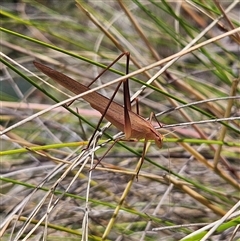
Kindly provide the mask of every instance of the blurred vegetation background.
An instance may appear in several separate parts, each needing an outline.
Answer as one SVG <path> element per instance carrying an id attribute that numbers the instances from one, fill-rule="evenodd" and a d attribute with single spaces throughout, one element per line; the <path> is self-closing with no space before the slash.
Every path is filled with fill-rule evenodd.
<path id="1" fill-rule="evenodd" d="M 92 1 L 56 0 L 46 1 L 23 0 L 19 1 L 1 1 L 1 132 L 1 236 L 2 240 L 57 240 L 113 240 L 199 240 L 209 234 L 211 240 L 238 240 L 239 216 L 236 211 L 239 203 L 239 58 L 240 31 L 219 40 L 213 39 L 239 27 L 239 1 L 207 1 L 203 0 L 185 1 L 119 1 Z M 144 90 L 138 97 L 141 117 L 148 118 L 153 111 L 163 126 L 158 128 L 164 137 L 163 147 L 159 149 L 152 143 L 148 148 L 145 159 L 137 181 L 134 174 L 143 146 L 143 141 L 116 144 L 93 172 L 89 173 L 90 163 L 85 155 L 86 163 L 80 162 L 80 156 L 92 135 L 100 117 L 99 113 L 82 100 L 77 100 L 70 106 L 71 112 L 62 107 L 56 108 L 21 124 L 26 119 L 73 95 L 37 70 L 31 61 L 37 60 L 87 85 L 120 54 L 127 51 L 131 52 L 130 73 L 163 60 L 162 64 L 133 76 L 130 80 L 130 91 L 132 96 L 144 86 Z M 126 61 L 124 57 L 94 83 L 95 87 L 109 82 L 126 73 Z M 170 66 L 166 58 L 181 51 L 188 45 L 193 46 L 211 39 L 211 43 L 182 56 Z M 214 234 L 207 231 L 232 208 L 232 218 L 219 222 Z M 102 144 L 119 131 L 111 126 L 98 142 Z M 112 85 L 98 91 L 110 98 L 117 85 Z M 95 153 L 94 162 L 105 153 L 110 144 L 101 146 Z M 120 88 L 114 101 L 123 104 L 123 92 Z M 162 69 L 162 73 L 151 83 L 145 83 Z M 227 117 L 230 120 L 210 122 Z M 210 228 L 200 230 L 209 224 Z M 194 105 L 178 107 L 199 102 Z M 43 80 L 54 86 L 48 86 Z"/>

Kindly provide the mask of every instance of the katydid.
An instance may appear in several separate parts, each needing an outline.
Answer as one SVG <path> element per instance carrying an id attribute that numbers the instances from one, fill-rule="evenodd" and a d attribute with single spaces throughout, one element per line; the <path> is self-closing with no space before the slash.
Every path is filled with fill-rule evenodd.
<path id="1" fill-rule="evenodd" d="M 103 119 L 103 116 L 116 127 L 120 130 L 125 133 L 125 140 L 134 139 L 145 139 L 141 161 L 140 167 L 136 173 L 136 177 L 138 177 L 138 174 L 144 159 L 146 144 L 148 140 L 154 140 L 156 145 L 161 148 L 163 139 L 162 135 L 156 131 L 151 122 L 145 119 L 139 115 L 131 111 L 131 107 L 130 96 L 129 92 L 128 79 L 123 81 L 124 91 L 124 106 L 121 105 L 113 101 L 113 99 L 121 83 L 120 82 L 116 90 L 111 99 L 108 98 L 96 92 L 93 92 L 83 96 L 82 98 L 86 101 L 95 109 L 101 113 Z M 67 89 L 71 91 L 76 94 L 80 94 L 90 90 L 88 87 L 57 71 L 49 67 L 35 61 L 34 60 L 34 65 L 42 72 L 60 84 Z M 128 58 L 127 65 L 129 64 L 129 53 L 123 53 L 122 55 L 126 54 Z M 97 165 L 102 159 L 102 157 L 98 162 L 92 169 L 94 169 Z M 128 71 L 128 65 L 126 70 Z M 103 73 L 106 71 L 104 69 Z M 106 155 L 107 151 L 104 156 Z"/>
<path id="2" fill-rule="evenodd" d="M 117 103 L 112 101 L 109 106 L 106 112 L 105 117 L 111 123 L 120 130 L 125 133 L 125 137 L 127 140 L 132 139 L 138 139 L 136 140 L 145 139 L 146 141 L 150 140 L 154 140 L 156 145 L 161 149 L 163 138 L 161 134 L 157 132 L 153 126 L 149 121 L 144 119 L 144 118 L 128 109 L 127 110 L 129 114 L 130 122 L 128 128 L 125 127 L 125 114 L 124 107 Z M 61 73 L 38 62 L 34 61 L 34 65 L 42 72 L 60 84 L 64 87 L 76 94 L 84 93 L 90 89 L 84 85 Z M 106 108 L 109 103 L 109 99 L 106 97 L 96 92 L 93 92 L 81 97 L 86 101 L 95 109 L 102 114 L 104 113 Z"/>

